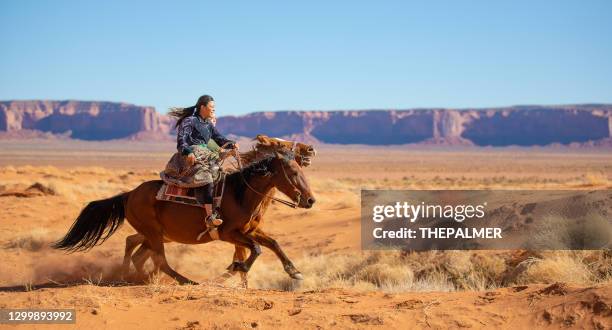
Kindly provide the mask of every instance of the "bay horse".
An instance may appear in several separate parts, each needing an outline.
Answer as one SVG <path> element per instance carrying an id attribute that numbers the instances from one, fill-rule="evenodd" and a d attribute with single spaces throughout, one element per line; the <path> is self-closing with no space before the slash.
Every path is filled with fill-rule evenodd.
<path id="1" fill-rule="evenodd" d="M 259 134 L 252 140 L 257 141 L 255 146 L 249 151 L 240 154 L 241 159 L 248 164 L 257 161 L 261 155 L 269 154 L 280 149 L 288 150 L 293 152 L 295 160 L 300 167 L 306 167 L 310 166 L 312 158 L 316 155 L 316 151 L 313 145 L 291 141 Z M 122 271 L 124 279 L 129 275 L 130 261 L 133 262 L 137 272 L 141 277 L 144 272 L 144 265 L 148 259 L 152 256 L 153 251 L 146 244 L 144 235 L 137 233 L 126 238 L 126 244 Z M 240 272 L 242 286 L 248 288 L 247 273 L 240 270 L 240 263 L 245 261 L 247 258 L 248 249 L 243 246 L 235 245 L 235 251 L 233 257 L 233 262 L 227 267 L 227 271 L 216 280 L 221 283 Z M 265 195 L 259 207 L 257 213 L 249 223 L 247 230 L 251 232 L 255 235 L 262 235 L 267 236 L 259 230 L 259 226 L 263 223 L 263 217 L 275 193 L 276 189 L 272 188 Z M 292 278 L 300 280 L 303 279 L 300 273 L 291 273 L 290 265 L 285 270 L 289 273 Z M 139 249 L 134 254 L 133 251 L 140 245 Z M 279 254 L 279 258 L 283 260 L 283 256 Z M 283 266 L 288 265 L 283 262 Z"/>
<path id="2" fill-rule="evenodd" d="M 164 242 L 176 242 L 186 244 L 203 244 L 212 241 L 211 235 L 205 235 L 200 241 L 196 238 L 205 228 L 201 208 L 164 201 L 158 201 L 155 197 L 163 182 L 160 180 L 146 181 L 133 190 L 107 199 L 90 202 L 81 212 L 66 235 L 60 240 L 54 243 L 51 247 L 70 251 L 86 251 L 102 243 L 112 235 L 126 219 L 139 234 L 128 237 L 123 267 L 129 269 L 128 247 L 132 249 L 141 244 L 141 250 L 135 254 L 150 254 L 153 260 L 154 272 L 163 272 L 181 284 L 198 284 L 173 270 L 168 264 L 164 250 Z M 301 274 L 282 250 L 277 242 L 258 227 L 258 223 L 253 223 L 262 207 L 270 202 L 268 196 L 271 190 L 277 189 L 289 197 L 299 208 L 312 208 L 315 200 L 303 171 L 296 161 L 295 152 L 282 148 L 275 148 L 263 158 L 252 163 L 240 171 L 227 175 L 226 184 L 221 203 L 220 214 L 224 222 L 218 229 L 219 239 L 250 251 L 248 259 L 231 263 L 232 270 L 247 273 L 261 252 L 260 244 L 271 249 L 281 261 L 285 270 L 292 278 L 303 279 Z M 140 264 L 134 261 L 137 271 L 142 274 L 144 261 Z M 141 242 L 129 242 L 130 237 L 142 238 Z"/>

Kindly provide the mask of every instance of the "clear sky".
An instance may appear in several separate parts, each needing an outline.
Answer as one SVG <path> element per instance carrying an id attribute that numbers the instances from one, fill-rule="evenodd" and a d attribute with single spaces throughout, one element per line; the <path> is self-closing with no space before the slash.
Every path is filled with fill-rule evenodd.
<path id="1" fill-rule="evenodd" d="M 158 111 L 165 112 L 169 106 L 190 106 L 203 93 L 216 97 L 218 115 L 275 110 L 441 107 L 482 107 L 528 104 L 612 103 L 612 1 L 567 0 L 491 1 L 233 1 L 229 2 L 181 1 L 5 1 L 0 1 L 0 99 L 71 99 L 121 101 L 157 107 Z"/>

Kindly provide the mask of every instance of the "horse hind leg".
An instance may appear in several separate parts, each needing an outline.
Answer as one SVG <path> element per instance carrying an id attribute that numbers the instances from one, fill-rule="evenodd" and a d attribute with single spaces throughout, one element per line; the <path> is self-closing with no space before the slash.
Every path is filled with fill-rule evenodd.
<path id="1" fill-rule="evenodd" d="M 135 267 L 138 278 L 145 278 L 146 276 L 144 269 L 144 265 L 146 261 L 150 258 L 153 252 L 149 247 L 148 243 L 146 240 L 132 256 L 132 261 Z"/>
<path id="2" fill-rule="evenodd" d="M 137 234 L 131 235 L 126 238 L 125 253 L 122 266 L 122 275 L 124 279 L 128 277 L 130 268 L 130 262 L 132 258 L 132 253 L 136 247 L 144 242 L 145 236 L 141 234 L 137 233 Z"/>
<path id="3" fill-rule="evenodd" d="M 161 237 L 153 240 L 149 240 L 149 243 L 151 243 L 152 257 L 156 273 L 160 271 L 160 270 L 177 281 L 180 285 L 188 284 L 197 285 L 198 283 L 191 280 L 187 278 L 180 274 L 170 267 L 165 256 L 164 245 L 163 241 Z"/>

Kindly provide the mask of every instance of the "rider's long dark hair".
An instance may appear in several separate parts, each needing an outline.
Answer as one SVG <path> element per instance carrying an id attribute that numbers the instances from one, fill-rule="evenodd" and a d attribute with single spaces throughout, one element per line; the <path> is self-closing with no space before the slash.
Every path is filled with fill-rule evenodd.
<path id="1" fill-rule="evenodd" d="M 202 95 L 197 99 L 196 105 L 184 108 L 175 107 L 170 109 L 168 113 L 169 117 L 175 117 L 177 120 L 175 127 L 178 127 L 185 118 L 195 113 L 202 105 L 207 106 L 210 101 L 214 101 L 213 97 L 209 95 Z"/>

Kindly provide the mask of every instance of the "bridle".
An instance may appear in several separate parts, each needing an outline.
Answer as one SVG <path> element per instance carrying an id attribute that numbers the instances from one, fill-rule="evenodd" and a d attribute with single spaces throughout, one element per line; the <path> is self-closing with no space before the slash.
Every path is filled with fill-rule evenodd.
<path id="1" fill-rule="evenodd" d="M 253 188 L 247 181 L 244 176 L 243 171 L 243 167 L 241 157 L 239 152 L 235 148 L 233 151 L 233 156 L 237 159 L 238 166 L 242 180 L 249 189 L 265 198 L 268 198 L 290 207 L 297 208 L 301 200 L 301 193 L 289 178 L 287 174 L 282 161 L 281 162 L 281 168 L 283 172 L 284 176 L 287 181 L 292 187 L 297 195 L 296 196 L 297 202 L 284 200 L 279 198 L 262 193 Z M 294 141 L 290 152 L 293 152 L 295 148 L 295 143 Z"/>

